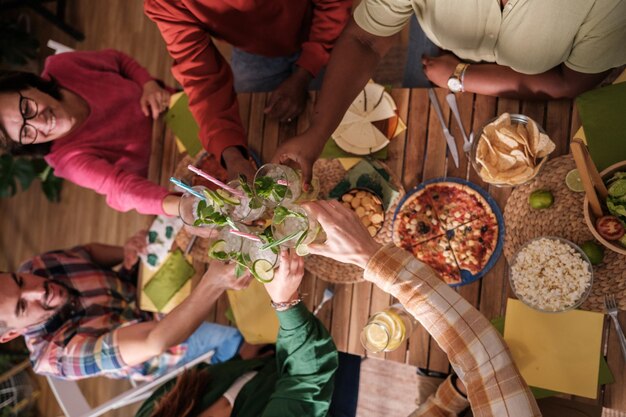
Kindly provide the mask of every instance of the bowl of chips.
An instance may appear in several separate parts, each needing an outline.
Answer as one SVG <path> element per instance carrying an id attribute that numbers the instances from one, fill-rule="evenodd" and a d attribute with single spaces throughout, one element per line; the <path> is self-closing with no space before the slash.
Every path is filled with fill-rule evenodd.
<path id="1" fill-rule="evenodd" d="M 555 149 L 555 145 L 542 128 L 535 121 L 524 115 L 504 113 L 500 116 L 487 122 L 477 133 L 470 152 L 470 160 L 475 170 L 484 181 L 495 186 L 516 186 L 531 181 L 539 172 L 547 160 L 550 153 Z"/>
<path id="2" fill-rule="evenodd" d="M 360 188 L 355 188 L 342 195 L 341 200 L 342 204 L 356 213 L 362 223 L 367 229 L 372 238 L 379 233 L 383 225 L 385 217 L 385 212 L 383 207 L 381 198 L 375 193 L 369 190 Z"/>

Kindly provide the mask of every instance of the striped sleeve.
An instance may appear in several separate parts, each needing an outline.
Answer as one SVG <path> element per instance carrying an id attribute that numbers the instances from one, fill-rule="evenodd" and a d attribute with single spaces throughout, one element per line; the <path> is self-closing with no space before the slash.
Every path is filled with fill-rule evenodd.
<path id="1" fill-rule="evenodd" d="M 483 315 L 440 279 L 431 268 L 416 259 L 409 253 L 392 245 L 387 245 L 375 254 L 368 264 L 365 273 L 365 278 L 397 298 L 431 335 L 447 355 L 452 366 L 466 387 L 473 414 L 477 417 L 496 416 L 532 417 L 541 415 L 535 400 L 512 360 L 510 353 L 504 341 L 496 330 Z"/>

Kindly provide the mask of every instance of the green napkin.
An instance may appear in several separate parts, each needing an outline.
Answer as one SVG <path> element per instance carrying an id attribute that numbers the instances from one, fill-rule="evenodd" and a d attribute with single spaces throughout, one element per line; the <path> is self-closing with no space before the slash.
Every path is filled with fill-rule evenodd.
<path id="1" fill-rule="evenodd" d="M 346 157 L 362 157 L 362 155 L 357 155 L 349 153 L 341 149 L 331 137 L 327 142 L 320 156 L 321 159 L 348 158 Z M 377 159 L 383 160 L 387 159 L 388 151 L 388 147 L 387 146 L 382 149 L 368 156 Z"/>
<path id="2" fill-rule="evenodd" d="M 195 273 L 193 266 L 188 262 L 180 249 L 177 249 L 166 259 L 159 269 L 146 285 L 143 291 L 159 311 L 163 309 L 171 299 Z"/>
<path id="3" fill-rule="evenodd" d="M 625 115 L 626 103 L 626 82 L 612 85 L 590 91 L 578 97 L 576 103 L 584 130 L 590 154 L 599 171 L 603 170 L 614 163 L 626 160 L 626 119 Z"/>
<path id="4" fill-rule="evenodd" d="M 608 365 L 604 357 L 600 354 L 598 385 L 602 385 L 609 384 L 614 382 L 614 377 L 608 366 Z M 530 387 L 533 394 L 536 399 L 544 398 L 563 393 L 555 391 L 534 387 Z M 500 316 L 493 319 L 491 323 L 502 336 L 504 334 L 505 316 Z"/>
<path id="5" fill-rule="evenodd" d="M 199 128 L 189 108 L 189 102 L 187 94 L 182 94 L 175 103 L 168 111 L 165 116 L 165 121 L 168 127 L 173 131 L 175 135 L 181 142 L 191 157 L 195 156 L 203 149 L 199 139 Z"/>

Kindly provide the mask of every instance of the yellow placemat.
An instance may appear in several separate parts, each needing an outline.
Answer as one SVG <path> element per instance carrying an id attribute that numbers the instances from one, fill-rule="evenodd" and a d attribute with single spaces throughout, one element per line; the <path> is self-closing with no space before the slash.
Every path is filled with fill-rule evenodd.
<path id="1" fill-rule="evenodd" d="M 252 344 L 276 343 L 279 326 L 278 318 L 274 310 L 270 304 L 270 298 L 265 290 L 264 286 L 256 280 L 252 280 L 251 284 L 245 289 L 237 291 L 231 290 L 227 291 L 230 306 L 232 310 L 236 325 L 246 341 Z"/>
<path id="2" fill-rule="evenodd" d="M 506 312 L 504 336 L 514 360 L 526 382 L 532 386 L 590 398 L 596 398 L 598 387 L 599 363 L 598 358 L 600 354 L 604 314 L 588 311 L 576 310 L 563 313 L 542 313 L 531 309 L 516 299 L 509 299 Z"/>

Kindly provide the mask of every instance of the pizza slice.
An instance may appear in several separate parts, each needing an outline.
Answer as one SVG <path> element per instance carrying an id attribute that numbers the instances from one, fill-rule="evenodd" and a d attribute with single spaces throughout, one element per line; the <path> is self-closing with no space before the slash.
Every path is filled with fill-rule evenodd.
<path id="1" fill-rule="evenodd" d="M 442 280 L 448 284 L 457 284 L 461 282 L 461 278 L 460 271 L 446 236 L 444 235 L 419 244 L 413 248 L 413 253 L 417 259 L 428 265 L 439 275 Z"/>
<path id="2" fill-rule="evenodd" d="M 461 225 L 482 217 L 492 212 L 488 203 L 480 193 L 465 185 L 452 182 L 430 184 L 426 187 L 434 208 L 443 226 L 447 230 L 454 229 Z"/>
<path id="3" fill-rule="evenodd" d="M 460 269 L 469 271 L 473 276 L 482 271 L 489 261 L 496 248 L 498 240 L 499 226 L 494 215 L 491 213 L 480 218 L 460 226 L 453 231 L 454 234 L 450 240 L 450 245 Z"/>
<path id="4" fill-rule="evenodd" d="M 432 202 L 424 190 L 420 190 L 408 198 L 403 204 L 395 219 L 394 224 L 393 238 L 396 245 L 406 250 L 411 251 L 414 246 L 438 236 L 444 235 L 445 231 L 442 226 L 432 206 Z"/>

